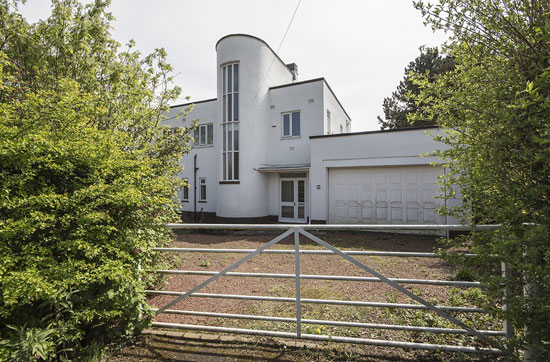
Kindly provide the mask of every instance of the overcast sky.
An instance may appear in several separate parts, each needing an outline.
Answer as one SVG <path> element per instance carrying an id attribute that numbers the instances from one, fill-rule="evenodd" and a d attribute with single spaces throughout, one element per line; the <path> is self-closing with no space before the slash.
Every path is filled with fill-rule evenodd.
<path id="1" fill-rule="evenodd" d="M 324 76 L 352 119 L 352 132 L 379 129 L 377 115 L 383 116 L 382 101 L 394 91 L 404 74 L 404 67 L 419 54 L 419 46 L 439 46 L 447 37 L 442 33 L 434 33 L 423 25 L 421 16 L 409 0 L 303 0 L 278 55 L 287 63 L 295 62 L 299 68 L 299 81 Z M 216 97 L 216 63 L 215 44 L 219 38 L 231 33 L 244 33 L 256 36 L 266 41 L 273 50 L 277 49 L 299 0 L 154 0 L 113 0 L 110 9 L 115 18 L 113 36 L 122 44 L 133 38 L 141 52 L 148 54 L 155 48 L 164 47 L 168 53 L 168 59 L 177 73 L 176 82 L 183 90 L 182 97 L 191 96 L 191 102 Z M 29 0 L 20 9 L 30 23 L 47 17 L 50 13 L 50 0 Z"/>

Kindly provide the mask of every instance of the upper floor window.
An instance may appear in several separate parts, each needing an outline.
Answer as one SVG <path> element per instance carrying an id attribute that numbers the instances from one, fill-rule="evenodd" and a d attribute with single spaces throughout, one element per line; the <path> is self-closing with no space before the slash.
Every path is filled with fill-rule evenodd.
<path id="1" fill-rule="evenodd" d="M 222 68 L 222 111 L 223 115 L 222 122 L 222 180 L 227 181 L 239 180 L 239 84 L 239 63 L 225 65 Z"/>
<path id="2" fill-rule="evenodd" d="M 239 121 L 239 104 L 238 100 L 239 96 L 239 63 L 226 65 L 222 69 L 222 88 L 223 118 L 223 122 Z"/>
<path id="3" fill-rule="evenodd" d="M 326 134 L 331 134 L 331 114 L 330 110 L 327 109 L 326 119 L 327 121 L 327 125 Z"/>
<path id="4" fill-rule="evenodd" d="M 199 125 L 194 131 L 194 145 L 197 146 L 208 146 L 213 145 L 213 124 L 206 124 L 202 125 Z"/>
<path id="5" fill-rule="evenodd" d="M 301 135 L 300 127 L 301 129 L 300 120 L 300 112 L 298 111 L 296 112 L 290 112 L 282 114 L 282 128 L 283 132 L 282 137 L 297 137 Z"/>

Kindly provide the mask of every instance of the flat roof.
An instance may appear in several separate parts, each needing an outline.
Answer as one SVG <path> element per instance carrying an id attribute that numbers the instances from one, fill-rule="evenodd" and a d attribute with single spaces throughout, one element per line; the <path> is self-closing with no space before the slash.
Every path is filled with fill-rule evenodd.
<path id="1" fill-rule="evenodd" d="M 199 101 L 191 102 L 170 106 L 170 108 L 180 107 L 182 106 L 186 106 L 194 104 L 204 103 L 208 102 L 217 101 L 217 98 L 213 98 L 211 99 L 201 100 Z"/>
<path id="2" fill-rule="evenodd" d="M 269 90 L 277 89 L 299 85 L 316 82 L 323 81 L 326 85 L 329 90 L 334 97 L 337 102 L 346 115 L 351 122 L 351 118 L 346 111 L 330 86 L 324 77 L 319 77 L 321 78 L 317 78 L 298 82 L 289 83 L 281 85 L 270 87 Z"/>
<path id="3" fill-rule="evenodd" d="M 387 133 L 407 131 L 415 130 L 432 129 L 441 128 L 437 126 L 421 126 L 419 127 L 414 127 L 395 129 L 382 130 L 368 131 L 357 132 L 347 133 L 336 134 L 324 135 L 318 135 L 308 137 L 311 139 L 338 137 L 350 136 L 359 135 L 372 134 Z"/>

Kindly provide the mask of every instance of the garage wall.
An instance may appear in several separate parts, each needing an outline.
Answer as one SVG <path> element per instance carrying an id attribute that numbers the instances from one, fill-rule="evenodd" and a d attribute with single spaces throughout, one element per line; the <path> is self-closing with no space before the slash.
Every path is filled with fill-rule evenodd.
<path id="1" fill-rule="evenodd" d="M 312 222 L 329 222 L 329 189 L 331 174 L 333 182 L 342 181 L 343 174 L 356 175 L 349 172 L 352 168 L 358 170 L 357 177 L 366 178 L 370 176 L 376 185 L 377 172 L 379 180 L 382 176 L 386 179 L 384 189 L 387 195 L 391 196 L 393 181 L 401 186 L 401 200 L 407 201 L 407 197 L 412 198 L 412 190 L 407 196 L 407 185 L 412 185 L 411 180 L 416 176 L 417 192 L 422 192 L 421 202 L 425 204 L 424 197 L 425 186 L 418 186 L 425 183 L 423 178 L 436 177 L 440 169 L 430 176 L 422 172 L 428 172 L 430 163 L 439 159 L 432 156 L 423 157 L 420 155 L 449 147 L 433 140 L 431 133 L 440 132 L 435 128 L 428 129 L 412 129 L 393 131 L 380 131 L 353 133 L 340 135 L 318 136 L 311 137 L 311 166 L 310 170 L 311 190 L 311 214 Z M 401 218 L 412 222 L 413 216 L 410 210 L 408 219 L 406 216 L 407 208 L 401 210 Z M 422 211 L 422 215 L 417 216 L 419 220 L 429 219 L 428 212 Z M 367 210 L 363 210 L 366 216 L 360 216 L 367 224 Z M 394 215 L 396 221 L 399 213 L 396 206 Z M 386 219 L 393 220 L 390 208 L 389 215 Z M 356 222 L 357 217 L 351 217 L 352 221 L 347 222 Z M 349 169 L 339 173 L 338 169 Z M 366 182 L 361 181 L 361 189 Z M 346 184 L 350 185 L 349 175 Z M 382 168 L 377 170 L 371 169 L 375 167 Z M 441 218 L 435 221 L 444 222 Z M 434 184 L 436 190 L 440 187 Z M 375 186 L 372 192 L 377 192 Z M 364 200 L 362 195 L 358 200 Z M 376 198 L 369 198 L 375 202 Z M 421 167 L 416 169 L 409 167 Z M 365 200 L 369 199 L 365 194 Z M 429 223 L 420 221 L 417 223 Z"/>

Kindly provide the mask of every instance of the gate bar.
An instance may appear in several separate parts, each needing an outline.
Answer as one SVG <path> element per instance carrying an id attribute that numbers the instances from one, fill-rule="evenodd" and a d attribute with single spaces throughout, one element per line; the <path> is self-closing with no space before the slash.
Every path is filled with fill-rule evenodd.
<path id="1" fill-rule="evenodd" d="M 417 343 L 398 341 L 391 341 L 375 339 L 370 339 L 346 337 L 322 335 L 302 334 L 301 339 L 321 341 L 338 342 L 384 346 L 406 348 L 447 351 L 454 352 L 478 353 L 502 355 L 503 353 L 500 349 L 445 345 L 422 343 Z M 255 335 L 289 338 L 297 338 L 296 333 L 284 332 L 278 332 L 266 330 L 245 329 L 186 324 L 169 323 L 161 322 L 153 322 L 151 326 L 162 328 L 171 328 L 206 331 L 222 333 L 227 333 Z"/>
<path id="2" fill-rule="evenodd" d="M 241 230 L 245 229 L 264 230 L 288 230 L 289 228 L 296 227 L 306 230 L 358 230 L 365 231 L 388 230 L 418 230 L 461 231 L 484 230 L 491 230 L 499 228 L 501 224 L 471 226 L 467 225 L 392 225 L 387 224 L 385 225 L 347 224 L 224 224 L 190 223 L 171 223 L 163 225 L 167 228 L 174 229 L 234 229 Z"/>
<path id="3" fill-rule="evenodd" d="M 387 278 L 391 281 L 407 284 L 437 285 L 444 286 L 469 287 L 484 287 L 480 282 L 456 281 L 436 280 L 413 279 L 396 278 Z M 356 281 L 373 282 L 383 282 L 379 278 L 373 277 L 342 276 L 334 275 L 316 275 L 300 274 L 300 279 L 329 280 Z M 278 278 L 296 278 L 295 274 L 258 273 L 234 272 L 229 272 L 224 275 L 226 276 L 243 277 L 255 277 Z M 158 270 L 156 271 L 149 271 L 164 274 L 195 275 L 214 275 L 220 272 L 216 271 L 199 271 L 177 270 Z"/>
<path id="4" fill-rule="evenodd" d="M 341 321 L 306 319 L 301 319 L 301 323 L 306 324 L 327 325 L 345 327 L 352 327 L 372 329 L 384 329 L 393 330 L 414 331 L 432 333 L 461 334 L 469 334 L 468 330 L 450 328 L 428 327 L 419 326 L 401 325 L 388 324 L 368 323 Z M 239 314 L 221 313 L 168 309 L 163 313 L 173 314 L 199 316 L 208 317 L 238 319 L 268 321 L 288 323 L 297 323 L 295 318 Z M 482 330 L 479 332 L 486 335 L 499 336 L 504 336 L 506 332 L 495 330 Z M 156 307 L 150 310 L 157 311 Z"/>
<path id="5" fill-rule="evenodd" d="M 417 309 L 424 310 L 428 309 L 425 305 L 417 304 L 386 303 L 380 302 L 353 301 L 324 299 L 313 299 L 301 298 L 301 303 L 327 304 L 332 305 L 348 305 L 369 307 L 392 308 Z M 265 301 L 284 302 L 296 302 L 296 298 L 288 297 L 277 297 L 263 296 L 241 295 L 223 294 L 207 293 L 198 293 L 196 292 L 187 296 L 191 297 L 212 298 L 251 300 Z M 484 309 L 478 308 L 447 306 L 437 306 L 437 308 L 448 311 L 471 313 L 485 313 Z M 183 296 L 189 292 L 145 290 L 145 293 L 151 295 L 160 295 Z"/>
<path id="6" fill-rule="evenodd" d="M 413 257 L 429 257 L 438 258 L 440 257 L 437 253 L 423 252 L 395 252 L 375 251 L 367 250 L 363 251 L 359 250 L 355 250 L 347 251 L 343 250 L 343 254 L 352 255 L 377 256 Z M 170 252 L 189 252 L 212 253 L 250 253 L 255 251 L 255 249 L 228 249 L 206 248 L 180 248 L 176 247 L 172 248 L 162 248 L 151 248 L 155 251 Z M 294 254 L 296 250 L 288 249 L 273 249 L 261 251 L 262 253 L 269 254 Z M 325 250 L 301 249 L 299 254 L 313 254 L 334 255 L 331 251 Z M 457 256 L 475 257 L 477 254 L 463 253 L 457 253 Z"/>

